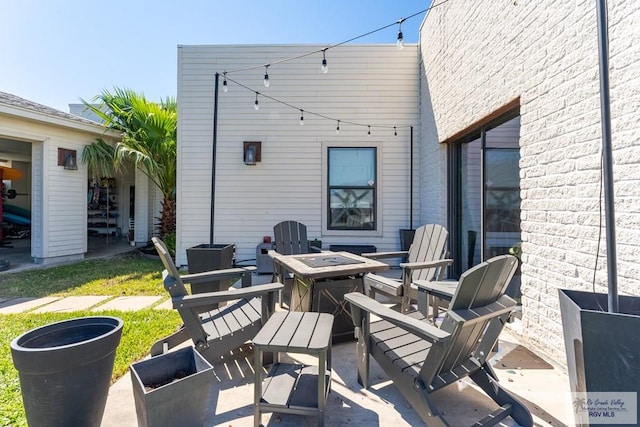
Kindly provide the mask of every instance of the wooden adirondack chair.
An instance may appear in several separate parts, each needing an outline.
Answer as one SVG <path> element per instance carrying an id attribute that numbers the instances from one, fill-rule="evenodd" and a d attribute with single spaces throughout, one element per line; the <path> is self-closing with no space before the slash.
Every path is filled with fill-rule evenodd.
<path id="1" fill-rule="evenodd" d="M 517 267 L 517 259 L 509 255 L 500 255 L 480 264 L 462 274 L 456 293 L 442 323 L 439 328 L 424 320 L 424 315 L 418 311 L 403 314 L 389 308 L 363 294 L 351 293 L 344 296 L 350 302 L 357 335 L 358 380 L 365 388 L 369 388 L 369 355 L 373 356 L 403 395 L 428 426 L 444 426 L 448 424 L 430 400 L 430 394 L 465 377 L 469 377 L 500 406 L 496 411 L 479 421 L 476 425 L 493 425 L 510 416 L 522 426 L 533 426 L 532 418 L 528 409 L 500 385 L 495 374 L 487 360 L 507 319 L 515 309 L 517 302 L 503 294 Z M 379 319 L 372 320 L 372 313 Z"/>
<path id="2" fill-rule="evenodd" d="M 154 343 L 150 352 L 151 356 L 161 354 L 191 338 L 195 347 L 207 360 L 212 361 L 252 339 L 275 310 L 275 300 L 283 285 L 279 283 L 251 286 L 251 273 L 256 267 L 242 267 L 185 275 L 180 275 L 163 241 L 153 236 L 152 240 L 164 266 L 163 277 L 164 286 L 171 296 L 174 309 L 178 310 L 184 323 L 180 330 Z M 243 288 L 189 295 L 185 287 L 185 282 L 195 286 L 200 282 L 205 282 L 214 279 L 225 280 L 234 278 L 243 278 Z M 227 301 L 225 306 L 211 310 L 212 305 Z"/>
<path id="3" fill-rule="evenodd" d="M 377 292 L 400 301 L 400 311 L 405 312 L 410 309 L 411 301 L 417 300 L 417 288 L 411 283 L 416 280 L 441 280 L 446 267 L 451 264 L 454 260 L 444 258 L 447 252 L 446 247 L 449 232 L 443 227 L 436 224 L 427 224 L 416 229 L 413 241 L 408 251 L 382 252 L 361 254 L 362 256 L 375 259 L 382 259 L 406 257 L 406 261 L 399 264 L 403 271 L 400 280 L 373 273 L 365 274 L 364 281 L 365 292 L 374 299 Z"/>
<path id="4" fill-rule="evenodd" d="M 308 239 L 306 225 L 295 221 L 284 221 L 274 225 L 274 247 L 275 251 L 282 255 L 291 255 L 304 254 L 318 251 L 321 249 L 311 247 Z M 292 275 L 284 269 L 282 265 L 274 264 L 273 281 L 283 283 L 284 287 L 281 294 L 281 298 L 280 302 L 290 306 L 292 284 L 293 280 Z"/>

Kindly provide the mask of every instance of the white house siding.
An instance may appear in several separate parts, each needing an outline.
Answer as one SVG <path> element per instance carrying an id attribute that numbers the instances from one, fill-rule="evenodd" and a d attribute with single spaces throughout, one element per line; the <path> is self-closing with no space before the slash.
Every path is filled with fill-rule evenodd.
<path id="1" fill-rule="evenodd" d="M 596 289 L 604 292 L 606 281 L 605 243 L 600 246 L 600 258 L 596 266 L 596 250 L 598 243 L 601 130 L 600 125 L 597 32 L 595 2 L 588 0 L 552 0 L 544 2 L 483 0 L 474 2 L 449 2 L 431 10 L 420 32 L 424 79 L 428 83 L 438 141 L 445 140 L 515 99 L 520 99 L 521 126 L 520 130 L 523 262 L 522 272 L 523 336 L 559 362 L 564 363 L 565 358 L 558 302 L 558 288 L 592 289 L 594 266 L 596 270 Z M 640 251 L 640 148 L 637 137 L 640 125 L 640 1 L 609 0 L 609 6 L 612 115 L 617 226 L 619 288 L 621 292 L 638 295 L 640 291 L 638 262 Z M 423 145 L 433 146 L 436 140 L 424 139 Z"/>
<path id="2" fill-rule="evenodd" d="M 31 143 L 32 183 L 29 196 L 32 200 L 31 211 L 31 255 L 37 263 L 50 263 L 83 258 L 87 250 L 87 213 L 86 209 L 87 181 L 87 170 L 79 163 L 79 170 L 65 170 L 62 166 L 58 166 L 58 148 L 77 150 L 77 159 L 81 158 L 83 146 L 92 142 L 98 136 L 104 136 L 101 126 L 86 124 L 39 114 L 34 112 L 0 106 L 0 137 Z"/>
<path id="3" fill-rule="evenodd" d="M 209 242 L 214 79 L 215 73 L 256 66 L 255 70 L 228 74 L 230 78 L 252 89 L 248 91 L 229 81 L 229 93 L 223 93 L 220 77 L 214 242 L 236 244 L 236 259 L 254 259 L 256 247 L 264 235 L 272 235 L 273 225 L 283 220 L 297 220 L 306 224 L 310 238 L 322 239 L 324 244 L 374 244 L 380 251 L 399 248 L 399 229 L 409 227 L 409 126 L 413 125 L 416 142 L 420 136 L 418 108 L 419 92 L 417 46 L 408 45 L 401 51 L 390 45 L 341 46 L 326 52 L 330 72 L 323 74 L 320 69 L 322 54 L 318 53 L 281 64 L 275 62 L 321 49 L 326 46 L 303 45 L 253 46 L 179 46 L 178 51 L 178 166 L 177 211 L 178 264 L 186 265 L 186 247 Z M 327 144 L 376 145 L 380 147 L 378 194 L 381 200 L 378 218 L 382 220 L 378 232 L 323 233 L 322 217 L 323 201 L 323 149 Z M 243 141 L 262 141 L 262 161 L 255 166 L 244 166 L 243 161 Z M 259 96 L 260 110 L 254 111 L 255 94 L 254 90 L 307 111 L 303 127 L 299 123 L 300 111 Z M 311 112 L 342 120 L 339 137 L 335 131 L 338 122 L 314 116 Z M 264 66 L 273 62 L 269 69 L 270 88 L 263 87 Z M 372 125 L 371 136 L 367 138 L 367 128 L 349 125 L 346 121 Z M 397 126 L 398 136 L 393 135 L 393 126 Z M 419 205 L 416 200 L 414 207 L 417 216 Z M 388 129 L 375 128 L 388 125 Z"/>

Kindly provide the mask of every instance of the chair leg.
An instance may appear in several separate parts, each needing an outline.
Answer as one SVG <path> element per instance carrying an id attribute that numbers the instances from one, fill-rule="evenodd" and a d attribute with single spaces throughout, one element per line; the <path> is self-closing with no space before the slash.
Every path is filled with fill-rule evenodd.
<path id="1" fill-rule="evenodd" d="M 155 342 L 152 346 L 150 350 L 150 355 L 154 356 L 166 353 L 169 350 L 186 341 L 190 339 L 190 336 L 186 328 L 182 325 L 179 330 Z"/>
<path id="2" fill-rule="evenodd" d="M 373 357 L 393 382 L 393 384 L 425 423 L 429 427 L 448 427 L 449 425 L 429 398 L 427 389 L 421 381 L 415 381 L 411 379 L 396 366 L 393 361 L 384 355 L 382 351 L 378 349 L 373 351 Z"/>
<path id="3" fill-rule="evenodd" d="M 511 405 L 511 411 L 510 416 L 520 425 L 524 427 L 533 427 L 533 420 L 530 412 L 526 406 L 522 403 L 513 395 L 505 389 L 499 384 L 496 376 L 491 367 L 485 363 L 482 368 L 470 375 L 470 378 L 481 388 L 500 406 Z"/>
<path id="4" fill-rule="evenodd" d="M 370 360 L 368 344 L 368 337 L 363 337 L 361 332 L 356 345 L 357 345 L 357 354 L 358 362 L 357 360 L 358 370 L 358 383 L 362 385 L 365 389 L 369 388 L 370 382 L 369 380 Z"/>

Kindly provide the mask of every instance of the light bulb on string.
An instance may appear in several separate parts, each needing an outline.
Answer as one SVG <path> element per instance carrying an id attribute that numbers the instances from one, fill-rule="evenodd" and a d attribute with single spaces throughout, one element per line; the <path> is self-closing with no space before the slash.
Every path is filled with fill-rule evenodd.
<path id="1" fill-rule="evenodd" d="M 369 124 L 368 129 L 367 136 L 370 137 L 371 135 L 371 128 Z"/>
<path id="2" fill-rule="evenodd" d="M 340 120 L 337 121 L 336 134 L 339 135 L 340 131 Z"/>
<path id="3" fill-rule="evenodd" d="M 265 65 L 264 85 L 265 87 L 269 87 L 270 83 L 269 79 L 268 70 L 269 65 Z"/>
<path id="4" fill-rule="evenodd" d="M 254 108 L 256 111 L 259 110 L 259 103 L 258 98 L 259 92 L 256 92 L 256 98 L 254 104 Z"/>
<path id="5" fill-rule="evenodd" d="M 394 136 L 397 136 L 397 130 L 395 125 L 394 128 Z"/>
<path id="6" fill-rule="evenodd" d="M 323 49 L 322 51 L 323 55 L 322 64 L 321 68 L 322 72 L 326 74 L 328 71 L 328 67 L 326 58 L 325 53 L 326 53 L 326 49 Z"/>
<path id="7" fill-rule="evenodd" d="M 405 19 L 403 18 L 398 21 L 399 26 L 398 29 L 397 41 L 396 45 L 399 50 L 400 48 L 400 50 L 404 48 L 404 41 L 403 34 L 401 29 L 402 21 L 403 23 Z"/>
<path id="8" fill-rule="evenodd" d="M 301 113 L 300 120 L 300 125 L 303 126 L 304 124 L 304 112 L 301 108 L 300 113 Z"/>
<path id="9" fill-rule="evenodd" d="M 228 92 L 228 86 L 226 76 L 226 72 L 224 72 L 223 75 L 223 92 L 226 93 Z"/>

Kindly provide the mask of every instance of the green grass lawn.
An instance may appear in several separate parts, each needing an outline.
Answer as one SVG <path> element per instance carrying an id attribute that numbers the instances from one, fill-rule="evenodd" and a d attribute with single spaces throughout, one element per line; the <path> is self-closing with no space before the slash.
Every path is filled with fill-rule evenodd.
<path id="1" fill-rule="evenodd" d="M 0 384 L 0 426 L 21 426 L 26 424 L 19 384 L 18 373 L 13 366 L 9 343 L 24 332 L 43 325 L 75 317 L 102 315 L 118 317 L 124 320 L 123 336 L 117 350 L 112 379 L 116 380 L 126 373 L 130 364 L 145 357 L 153 343 L 158 339 L 174 331 L 182 323 L 176 311 L 146 309 L 133 312 L 125 312 L 113 310 L 98 312 L 81 311 L 66 313 L 27 313 L 0 315 L 0 373 L 3 380 Z M 62 266 L 0 275 L 0 297 L 29 297 L 87 295 L 127 296 L 140 295 L 167 295 L 161 284 L 161 273 L 162 265 L 159 260 L 148 259 L 133 253 L 102 259 L 95 259 Z"/>

